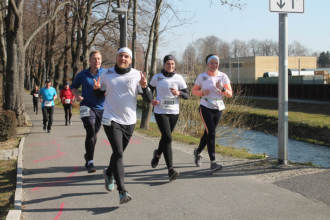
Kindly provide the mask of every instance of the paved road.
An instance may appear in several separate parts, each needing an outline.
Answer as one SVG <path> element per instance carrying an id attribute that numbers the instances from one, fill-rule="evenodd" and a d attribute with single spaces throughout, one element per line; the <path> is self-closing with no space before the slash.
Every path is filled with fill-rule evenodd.
<path id="1" fill-rule="evenodd" d="M 83 167 L 84 141 L 85 132 L 78 116 L 73 116 L 73 125 L 64 127 L 64 115 L 61 108 L 56 108 L 54 115 L 54 125 L 51 135 L 42 131 L 41 114 L 33 115 L 30 97 L 25 95 L 26 108 L 29 113 L 33 126 L 25 141 L 23 155 L 24 170 L 23 175 L 23 193 L 22 219 L 26 220 L 65 219 L 122 219 L 160 219 L 254 219 L 330 219 L 330 205 L 323 201 L 314 199 L 286 187 L 260 180 L 256 176 L 265 172 L 274 172 L 249 162 L 237 160 L 235 164 L 229 159 L 223 158 L 224 170 L 210 176 L 208 160 L 204 159 L 203 166 L 198 168 L 194 166 L 192 158 L 192 147 L 177 143 L 174 144 L 174 162 L 181 175 L 176 181 L 169 183 L 163 158 L 156 169 L 151 168 L 150 163 L 152 152 L 157 144 L 157 140 L 135 133 L 124 155 L 126 177 L 125 178 L 127 189 L 133 196 L 133 200 L 127 204 L 119 205 L 118 192 L 105 192 L 102 171 L 108 164 L 111 152 L 110 147 L 102 128 L 99 134 L 94 158 L 97 172 L 93 174 L 88 174 Z"/>

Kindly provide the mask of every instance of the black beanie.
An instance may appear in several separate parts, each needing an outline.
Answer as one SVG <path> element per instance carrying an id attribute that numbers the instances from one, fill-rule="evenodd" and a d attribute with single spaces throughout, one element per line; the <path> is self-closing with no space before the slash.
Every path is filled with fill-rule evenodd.
<path id="1" fill-rule="evenodd" d="M 163 60 L 164 65 L 168 60 L 175 60 L 174 57 L 175 56 L 170 55 L 166 55 Z"/>

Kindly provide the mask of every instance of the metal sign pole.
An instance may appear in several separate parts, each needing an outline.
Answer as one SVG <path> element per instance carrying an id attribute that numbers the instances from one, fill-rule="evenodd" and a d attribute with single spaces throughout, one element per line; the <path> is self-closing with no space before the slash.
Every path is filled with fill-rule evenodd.
<path id="1" fill-rule="evenodd" d="M 278 162 L 281 164 L 287 165 L 288 156 L 287 152 L 288 140 L 288 47 L 287 43 L 288 39 L 287 28 L 288 30 L 287 19 L 287 13 L 279 13 L 279 72 L 278 95 L 278 153 Z"/>

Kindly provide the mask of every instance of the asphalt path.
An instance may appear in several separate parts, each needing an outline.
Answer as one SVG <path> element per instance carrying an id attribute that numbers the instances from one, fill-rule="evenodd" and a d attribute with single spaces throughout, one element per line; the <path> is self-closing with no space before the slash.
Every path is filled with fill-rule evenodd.
<path id="1" fill-rule="evenodd" d="M 103 170 L 109 163 L 111 148 L 102 127 L 99 133 L 94 158 L 97 171 L 89 175 L 84 167 L 84 149 L 85 131 L 78 115 L 73 116 L 73 124 L 69 126 L 64 126 L 64 111 L 60 108 L 55 108 L 53 129 L 51 133 L 47 133 L 42 130 L 42 118 L 40 108 L 38 116 L 34 114 L 32 108 L 32 98 L 26 93 L 25 98 L 26 108 L 33 125 L 25 141 L 23 152 L 23 194 L 22 219 L 26 220 L 65 219 L 145 219 L 209 219 L 300 219 L 330 219 L 330 207 L 326 193 L 330 193 L 330 188 L 325 187 L 325 199 L 318 199 L 302 193 L 287 182 L 269 183 L 255 177 L 265 172 L 274 172 L 255 165 L 251 162 L 216 157 L 224 164 L 224 169 L 210 176 L 209 163 L 206 154 L 203 160 L 202 167 L 195 167 L 193 163 L 193 146 L 177 143 L 173 143 L 174 165 L 181 175 L 178 179 L 169 183 L 163 156 L 157 168 L 153 169 L 150 165 L 152 154 L 158 143 L 158 139 L 150 138 L 135 132 L 124 154 L 126 188 L 133 197 L 132 201 L 126 204 L 120 205 L 117 191 L 107 192 L 104 187 Z"/>

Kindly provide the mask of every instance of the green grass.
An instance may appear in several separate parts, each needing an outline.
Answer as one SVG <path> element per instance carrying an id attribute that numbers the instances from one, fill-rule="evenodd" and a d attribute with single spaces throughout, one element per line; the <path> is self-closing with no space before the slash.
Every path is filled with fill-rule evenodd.
<path id="1" fill-rule="evenodd" d="M 16 160 L 0 160 L 0 219 L 5 219 L 7 214 L 9 210 L 13 208 L 14 201 L 14 197 L 16 185 Z"/>
<path id="2" fill-rule="evenodd" d="M 238 158 L 253 159 L 263 159 L 264 155 L 253 154 L 249 153 L 246 149 L 238 149 L 233 147 L 227 146 L 222 146 L 217 144 L 216 147 L 216 152 L 217 152 L 225 156 L 229 156 Z M 172 136 L 173 140 L 184 143 L 193 145 L 195 148 L 199 143 L 200 137 L 195 137 L 179 133 L 175 131 L 172 134 Z M 156 123 L 150 122 L 149 126 L 150 126 L 148 130 L 140 128 L 140 121 L 138 121 L 136 125 L 135 131 L 145 134 L 152 137 L 159 137 L 161 136 L 160 132 Z"/>
<path id="3" fill-rule="evenodd" d="M 290 111 L 289 110 L 288 117 L 289 122 L 293 122 L 306 124 L 313 127 L 317 127 L 317 126 L 330 128 L 330 115 L 322 114 L 315 114 L 302 112 Z M 245 107 L 240 106 L 236 106 L 232 108 L 232 109 L 236 111 L 245 112 L 252 114 L 255 114 L 267 116 L 278 118 L 278 112 L 277 110 L 258 108 L 259 107 L 243 106 Z"/>

